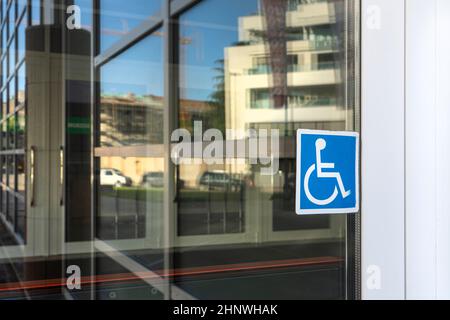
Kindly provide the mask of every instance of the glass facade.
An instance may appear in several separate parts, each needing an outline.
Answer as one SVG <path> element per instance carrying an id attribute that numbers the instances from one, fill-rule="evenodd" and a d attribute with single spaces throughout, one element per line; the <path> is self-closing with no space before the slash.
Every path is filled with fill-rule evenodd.
<path id="1" fill-rule="evenodd" d="M 357 28 L 358 1 L 348 0 L 172 0 L 131 1 L 101 0 L 52 1 L 2 0 L 1 4 L 1 74 L 0 233 L 0 267 L 6 276 L 0 276 L 0 298 L 50 298 L 69 297 L 81 299 L 358 299 L 359 215 L 298 216 L 295 212 L 296 164 L 296 130 L 301 129 L 340 131 L 359 131 Z M 64 282 L 73 267 L 79 268 L 82 287 L 68 290 Z M 22 290 L 7 290 L 19 282 Z M 64 9 L 75 4 L 75 12 Z"/>
<path id="2" fill-rule="evenodd" d="M 17 235 L 17 240 L 24 244 L 27 240 L 25 203 L 26 199 L 25 177 L 26 165 L 25 161 L 26 147 L 26 127 L 25 116 L 26 112 L 25 63 L 25 30 L 29 22 L 28 16 L 29 12 L 25 0 L 18 1 L 2 1 L 2 21 L 1 28 L 2 48 L 1 52 L 2 80 L 1 90 L 2 104 L 1 121 L 0 125 L 2 134 L 0 157 L 2 170 L 1 189 L 2 216 L 6 227 Z"/>

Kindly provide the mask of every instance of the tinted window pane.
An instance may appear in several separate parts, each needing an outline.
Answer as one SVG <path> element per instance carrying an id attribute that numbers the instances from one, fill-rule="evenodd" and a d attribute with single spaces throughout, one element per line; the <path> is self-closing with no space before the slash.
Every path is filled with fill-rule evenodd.
<path id="1" fill-rule="evenodd" d="M 2 23 L 4 18 L 5 18 L 6 14 L 7 1 L 1 1 L 2 5 L 1 4 L 1 9 Z"/>
<path id="2" fill-rule="evenodd" d="M 25 55 L 25 31 L 27 24 L 27 20 L 25 15 L 20 21 L 20 23 L 18 27 L 17 40 L 17 61 L 20 62 L 24 59 Z"/>
<path id="3" fill-rule="evenodd" d="M 8 110 L 8 102 L 7 93 L 7 89 L 5 88 L 2 92 L 2 111 L 1 118 L 3 121 L 6 117 Z"/>
<path id="4" fill-rule="evenodd" d="M 31 0 L 31 17 L 32 25 L 37 25 L 41 23 L 41 8 L 40 4 L 41 0 Z"/>
<path id="5" fill-rule="evenodd" d="M 100 158 L 99 191 L 99 205 L 97 219 L 97 236 L 101 239 L 106 240 L 129 239 L 140 239 L 156 235 L 161 226 L 157 221 L 161 218 L 163 210 L 163 201 L 164 181 L 162 176 L 156 176 L 145 179 L 146 175 L 153 172 L 162 172 L 164 168 L 163 158 L 147 158 L 130 156 L 126 158 L 116 157 L 104 157 Z"/>
<path id="6" fill-rule="evenodd" d="M 17 8 L 18 16 L 20 16 L 23 12 L 25 9 L 27 4 L 27 0 L 17 0 Z"/>
<path id="7" fill-rule="evenodd" d="M 354 216 L 299 216 L 295 214 L 295 131 L 300 128 L 323 130 L 358 130 L 352 95 L 356 88 L 352 38 L 353 0 L 209 0 L 195 1 L 171 18 L 174 29 L 169 39 L 160 23 L 162 6 L 171 0 L 76 0 L 64 2 L 80 6 L 82 30 L 72 30 L 62 33 L 58 27 L 41 26 L 41 0 L 10 0 L 11 10 L 3 13 L 7 18 L 2 27 L 2 77 L 0 133 L 0 252 L 13 256 L 0 262 L 0 298 L 143 299 L 345 299 L 353 290 L 346 285 L 351 282 L 353 245 L 347 235 L 355 235 L 348 227 Z M 62 291 L 52 285 L 67 277 L 67 266 L 80 266 L 83 289 Z M 172 152 L 172 162 L 166 162 L 171 145 L 166 139 L 177 133 L 183 135 L 183 160 Z M 99 5 L 98 28 L 93 28 L 93 4 Z M 42 13 L 50 13 L 52 0 L 44 0 Z M 26 44 L 25 33 L 28 23 L 34 24 L 27 31 L 32 41 Z M 256 160 L 248 153 L 257 146 Z M 190 1 L 172 1 L 177 7 Z M 91 44 L 100 51 L 92 56 Z M 4 245 L 24 246 L 3 250 Z M 263 143 L 270 150 L 263 154 Z M 209 142 L 219 145 L 215 150 Z M 16 290 L 26 284 L 28 289 Z"/>
<path id="8" fill-rule="evenodd" d="M 4 53 L 7 47 L 7 35 L 6 31 L 4 32 L 2 32 L 2 54 Z M 5 24 L 3 27 L 3 30 L 6 30 L 7 26 Z"/>
<path id="9" fill-rule="evenodd" d="M 15 222 L 15 197 L 12 193 L 8 192 L 7 204 L 8 210 L 7 208 L 8 212 L 7 218 L 8 216 L 8 220 L 13 226 Z"/>
<path id="10" fill-rule="evenodd" d="M 8 177 L 8 187 L 9 187 L 11 192 L 13 192 L 15 189 L 15 165 L 14 156 L 7 156 L 7 163 L 8 171 L 7 169 Z"/>
<path id="11" fill-rule="evenodd" d="M 209 278 L 209 288 L 202 297 L 227 298 L 248 297 L 269 298 L 342 297 L 346 284 L 342 277 L 345 268 L 338 262 L 346 259 L 345 240 L 346 219 L 341 216 L 308 217 L 295 215 L 295 132 L 300 128 L 343 130 L 353 125 L 352 106 L 345 105 L 346 81 L 342 76 L 346 63 L 345 38 L 338 22 L 345 18 L 335 16 L 344 11 L 345 1 L 238 1 L 209 0 L 199 4 L 180 16 L 179 23 L 180 94 L 178 124 L 190 133 L 190 141 L 201 141 L 206 130 L 216 129 L 215 141 L 223 141 L 237 147 L 237 143 L 260 143 L 271 144 L 270 139 L 262 140 L 265 136 L 275 138 L 284 148 L 278 158 L 268 153 L 258 155 L 259 159 L 250 159 L 250 155 L 237 156 L 233 153 L 214 158 L 214 162 L 205 160 L 206 147 L 178 167 L 177 227 L 178 243 L 191 247 L 174 260 L 177 268 L 188 267 L 190 256 L 197 256 L 197 263 L 210 266 L 211 260 L 238 264 L 244 261 L 281 261 L 293 259 L 299 262 L 312 257 L 319 260 L 329 255 L 335 260 L 324 269 L 312 266 L 308 269 L 309 277 L 316 285 L 300 285 L 294 290 L 286 290 L 291 282 L 305 283 L 303 266 L 294 267 L 290 276 L 284 276 L 275 271 L 268 276 L 275 281 L 263 292 L 254 289 L 258 280 L 231 279 L 225 284 L 214 277 Z M 203 246 L 210 241 L 223 243 L 210 248 L 201 247 L 206 252 L 204 257 L 193 249 L 193 245 Z M 201 285 L 180 280 L 181 287 L 201 291 Z M 326 294 L 319 289 L 323 286 L 331 288 Z M 231 248 L 230 243 L 239 244 L 238 248 Z M 272 249 L 278 252 L 275 259 Z M 271 174 L 264 173 L 270 167 Z M 227 289 L 234 294 L 226 295 Z M 329 279 L 322 283 L 323 276 Z"/>
<path id="12" fill-rule="evenodd" d="M 17 91 L 17 102 L 19 105 L 24 103 L 25 101 L 25 89 L 26 79 L 25 64 L 22 64 L 19 69 L 17 75 L 17 82 L 18 86 Z"/>
<path id="13" fill-rule="evenodd" d="M 9 83 L 9 114 L 13 113 L 13 112 L 15 108 L 15 80 L 16 79 L 12 78 Z"/>
<path id="14" fill-rule="evenodd" d="M 159 18 L 163 0 L 152 0 L 148 1 L 136 0 L 125 1 L 121 0 L 100 0 L 101 14 L 100 13 L 101 34 L 101 51 L 105 50 L 122 38 L 135 28 L 145 21 L 148 21 L 155 18 L 156 15 Z"/>
<path id="15" fill-rule="evenodd" d="M 80 7 L 81 11 L 81 22 L 82 28 L 86 29 L 87 30 L 92 31 L 93 21 L 93 13 L 92 8 L 93 10 L 93 1 L 91 0 L 74 0 L 74 4 Z"/>
<path id="16" fill-rule="evenodd" d="M 8 142 L 8 149 L 13 150 L 15 149 L 16 128 L 16 117 L 14 114 L 8 118 L 7 121 Z"/>
<path id="17" fill-rule="evenodd" d="M 6 166 L 7 168 L 6 156 L 1 156 L 1 175 L 2 175 L 1 182 L 4 185 L 2 186 L 6 186 L 7 184 L 7 173 Z"/>
<path id="18" fill-rule="evenodd" d="M 14 73 L 15 69 L 15 43 L 14 39 L 13 39 L 8 49 L 8 55 L 9 67 L 9 75 L 11 75 Z"/>
<path id="19" fill-rule="evenodd" d="M 17 198 L 16 207 L 16 226 L 17 232 L 24 241 L 26 241 L 26 211 L 25 202 L 22 198 Z"/>
<path id="20" fill-rule="evenodd" d="M 1 134 L 1 138 L 2 148 L 0 149 L 4 150 L 8 149 L 7 142 L 6 122 L 7 121 L 2 121 L 1 125 L 0 123 Z"/>
<path id="21" fill-rule="evenodd" d="M 13 33 L 14 35 L 15 19 L 15 7 L 14 3 L 12 3 L 14 4 L 9 6 L 8 15 L 9 36 L 11 36 Z"/>
<path id="22" fill-rule="evenodd" d="M 6 53 L 2 61 L 2 86 L 6 85 L 7 84 L 8 72 L 7 57 Z M 6 50 L 5 52 L 7 52 Z"/>
<path id="23" fill-rule="evenodd" d="M 159 31 L 156 34 L 146 38 L 106 65 L 101 68 L 101 113 L 100 117 L 101 133 L 100 142 L 102 147 L 159 144 L 163 143 L 162 127 L 163 123 L 163 84 L 162 51 L 162 40 Z M 132 79 L 122 76 L 125 74 L 134 74 Z"/>
<path id="24" fill-rule="evenodd" d="M 26 131 L 25 125 L 26 123 L 25 115 L 26 116 L 24 107 L 22 107 L 16 114 L 16 122 L 17 120 L 16 127 L 16 148 L 19 149 L 25 149 L 26 145 L 25 144 L 26 135 L 25 137 Z"/>
<path id="25" fill-rule="evenodd" d="M 25 175 L 25 157 L 22 155 L 17 155 L 16 158 L 16 170 L 17 178 L 16 176 L 17 181 L 16 190 L 22 197 L 25 197 L 25 182 L 26 184 Z"/>

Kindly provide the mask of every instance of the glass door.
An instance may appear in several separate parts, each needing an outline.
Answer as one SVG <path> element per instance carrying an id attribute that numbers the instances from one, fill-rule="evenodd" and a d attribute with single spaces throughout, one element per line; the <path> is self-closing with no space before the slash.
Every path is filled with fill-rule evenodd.
<path id="1" fill-rule="evenodd" d="M 352 215 L 300 216 L 295 215 L 296 129 L 309 129 L 339 131 L 354 130 L 359 108 L 355 99 L 355 27 L 356 1 L 229 1 L 211 0 L 202 2 L 177 16 L 176 51 L 178 55 L 177 89 L 178 97 L 177 128 L 183 130 L 180 141 L 191 143 L 190 153 L 177 162 L 177 189 L 174 269 L 197 268 L 199 276 L 180 276 L 175 279 L 176 285 L 202 299 L 271 298 L 298 299 L 306 298 L 329 299 L 343 299 L 352 297 L 351 290 L 347 290 L 348 275 L 354 275 L 354 266 L 348 264 L 353 248 Z M 230 271 L 213 273 L 210 269 Z"/>
<path id="2" fill-rule="evenodd" d="M 358 283 L 358 216 L 334 215 L 304 217 L 295 215 L 296 129 L 359 131 L 357 30 L 358 2 L 354 0 L 182 0 L 122 1 L 100 0 L 66 0 L 62 4 L 79 6 L 80 24 L 72 29 L 67 23 L 72 15 L 49 1 L 2 0 L 1 5 L 1 76 L 0 227 L 7 231 L 0 245 L 0 268 L 10 268 L 16 280 L 0 279 L 0 297 L 36 296 L 96 299 L 358 299 L 353 283 Z M 12 283 L 26 290 L 20 293 L 8 291 Z M 68 279 L 81 286 L 74 289 L 66 284 Z"/>
<path id="3" fill-rule="evenodd" d="M 1 37 L 2 41 L 1 60 L 2 77 L 1 82 L 2 109 L 0 127 L 2 135 L 1 142 L 0 159 L 2 171 L 0 199 L 1 206 L 0 217 L 4 228 L 8 229 L 11 234 L 5 243 L 11 245 L 23 245 L 27 243 L 26 185 L 25 175 L 27 166 L 26 159 L 26 123 L 25 76 L 26 72 L 24 60 L 25 56 L 24 39 L 25 35 L 24 30 L 28 23 L 28 11 L 23 1 L 13 2 L 2 1 L 2 22 Z"/>

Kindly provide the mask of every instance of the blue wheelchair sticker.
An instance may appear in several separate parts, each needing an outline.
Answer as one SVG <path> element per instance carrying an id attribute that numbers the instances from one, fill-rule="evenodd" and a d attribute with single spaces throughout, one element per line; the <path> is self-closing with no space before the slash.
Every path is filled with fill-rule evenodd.
<path id="1" fill-rule="evenodd" d="M 296 193 L 296 211 L 297 215 L 314 214 L 336 214 L 357 213 L 359 209 L 359 134 L 354 132 L 317 131 L 299 129 L 297 135 L 297 170 Z"/>

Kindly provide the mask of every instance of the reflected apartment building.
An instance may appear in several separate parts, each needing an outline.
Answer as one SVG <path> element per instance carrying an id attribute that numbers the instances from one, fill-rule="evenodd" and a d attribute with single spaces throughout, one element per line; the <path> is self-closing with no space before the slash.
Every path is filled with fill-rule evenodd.
<path id="1" fill-rule="evenodd" d="M 359 263 L 359 221 L 357 216 L 296 216 L 295 211 L 295 136 L 297 128 L 359 131 L 359 105 L 355 94 L 358 76 L 355 32 L 357 26 L 358 0 L 153 0 L 149 1 L 77 0 L 1 0 L 2 68 L 2 108 L 0 262 L 0 298 L 153 299 L 358 299 Z M 249 141 L 248 130 L 277 129 L 280 135 L 279 170 L 272 176 L 261 175 L 262 164 L 255 165 L 246 158 L 231 157 L 220 164 L 197 162 L 175 164 L 171 158 L 172 145 L 171 134 L 176 129 L 183 129 L 192 134 L 197 121 L 202 123 L 203 131 L 213 128 L 223 131 L 226 142 Z M 84 284 L 80 290 L 70 290 L 64 285 L 69 266 L 79 266 Z M 81 28 L 69 29 L 66 22 L 72 17 L 66 8 L 72 5 L 80 7 Z M 199 143 L 193 135 L 188 144 L 194 149 Z"/>
<path id="2" fill-rule="evenodd" d="M 137 96 L 131 95 L 121 96 L 102 94 L 100 117 L 101 143 L 104 147 L 114 147 L 118 148 L 133 145 L 159 144 L 162 140 L 162 134 L 164 103 L 163 97 L 153 96 Z M 164 170 L 164 163 L 162 157 L 159 162 L 149 159 L 122 157 L 102 158 L 101 168 L 110 168 L 118 170 L 125 176 L 131 178 L 133 185 L 140 185 L 145 182 L 145 175 L 153 173 L 162 173 Z M 206 102 L 191 100 L 180 101 L 181 105 L 188 110 L 185 117 L 182 117 L 182 121 L 193 123 L 192 117 L 203 112 L 213 112 L 217 107 Z M 195 185 L 195 180 L 190 182 Z M 196 173 L 196 175 L 201 175 L 201 173 Z"/>
<path id="3" fill-rule="evenodd" d="M 335 130 L 340 131 L 352 128 L 353 110 L 346 105 L 342 96 L 345 89 L 345 56 L 339 36 L 339 2 L 315 1 L 306 2 L 290 1 L 287 5 L 285 33 L 277 35 L 282 38 L 275 45 L 285 44 L 284 55 L 278 58 L 282 60 L 281 68 L 285 76 L 282 90 L 286 90 L 284 103 L 277 106 L 272 98 L 273 89 L 278 85 L 273 78 L 274 58 L 271 54 L 271 44 L 265 37 L 267 22 L 261 11 L 258 15 L 239 17 L 239 38 L 237 44 L 225 49 L 225 81 L 227 96 L 225 109 L 227 128 L 231 128 L 235 135 L 230 139 L 242 139 L 242 132 L 249 129 L 257 130 L 279 130 L 280 136 L 293 137 L 297 129 Z M 295 171 L 293 166 L 295 157 L 294 148 L 286 148 L 280 156 L 280 161 L 286 161 L 291 174 Z M 283 184 L 283 176 L 279 182 Z M 259 11 L 264 10 L 260 5 Z M 260 184 L 266 185 L 267 181 Z"/>

